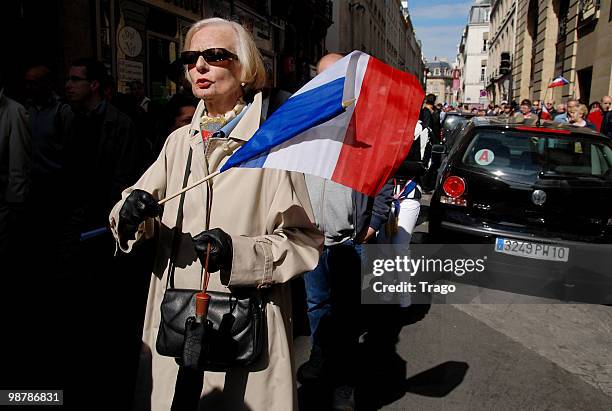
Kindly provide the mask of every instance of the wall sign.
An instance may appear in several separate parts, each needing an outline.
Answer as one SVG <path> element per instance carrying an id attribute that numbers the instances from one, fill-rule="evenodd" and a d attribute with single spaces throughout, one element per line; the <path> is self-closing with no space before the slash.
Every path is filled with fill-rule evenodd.
<path id="1" fill-rule="evenodd" d="M 126 26 L 120 29 L 118 35 L 118 44 L 121 50 L 126 56 L 131 57 L 136 57 L 141 53 L 142 49 L 142 39 L 140 33 L 132 27 Z"/>
<path id="2" fill-rule="evenodd" d="M 136 81 L 144 82 L 144 73 L 143 64 L 139 62 L 131 61 L 123 59 L 118 59 L 117 66 L 118 75 L 118 79 L 125 82 Z"/>

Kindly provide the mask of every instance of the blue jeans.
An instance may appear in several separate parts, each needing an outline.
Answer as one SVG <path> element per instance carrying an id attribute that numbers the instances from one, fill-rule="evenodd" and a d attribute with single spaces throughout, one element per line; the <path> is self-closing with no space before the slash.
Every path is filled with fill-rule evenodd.
<path id="1" fill-rule="evenodd" d="M 335 369 L 340 370 L 342 374 L 350 375 L 350 364 L 355 361 L 354 357 L 358 342 L 358 313 L 360 304 L 361 260 L 362 247 L 349 241 L 342 244 L 325 247 L 316 268 L 304 276 L 309 321 L 311 330 L 312 344 L 320 349 L 324 357 L 333 359 Z"/>

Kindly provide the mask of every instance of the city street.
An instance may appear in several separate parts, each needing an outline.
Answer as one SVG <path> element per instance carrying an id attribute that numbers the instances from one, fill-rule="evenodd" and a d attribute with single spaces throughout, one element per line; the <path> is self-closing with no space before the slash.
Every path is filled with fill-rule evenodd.
<path id="1" fill-rule="evenodd" d="M 391 364 L 380 364 L 379 372 L 365 377 L 378 387 L 383 380 L 395 385 L 398 381 L 388 381 L 393 367 L 405 367 L 405 376 L 398 374 L 406 394 L 390 398 L 378 397 L 382 410 L 503 410 L 507 409 L 552 410 L 609 410 L 612 399 L 612 354 L 609 349 L 609 343 L 612 339 L 612 308 L 602 306 L 556 305 L 508 305 L 461 306 L 433 305 L 424 321 L 403 328 L 397 348 L 397 355 Z M 306 360 L 309 350 L 308 337 L 299 337 L 296 342 L 296 352 L 298 364 Z M 357 406 L 363 397 L 373 395 L 366 391 L 357 393 Z"/>
<path id="2" fill-rule="evenodd" d="M 521 304 L 475 304 L 453 305 L 433 304 L 428 314 L 422 321 L 403 327 L 394 355 L 381 355 L 380 359 L 372 358 L 373 366 L 362 358 L 357 359 L 371 375 L 360 376 L 364 380 L 372 382 L 372 389 L 362 389 L 356 393 L 357 409 L 412 410 L 515 410 L 519 409 L 540 410 L 609 410 L 612 402 L 612 353 L 609 348 L 612 337 L 612 307 L 600 305 L 543 303 L 535 298 L 521 296 Z M 298 365 L 307 360 L 310 348 L 309 337 L 298 337 L 296 341 L 296 357 Z M 427 231 L 427 221 L 423 220 L 416 230 L 422 233 Z M 428 195 L 423 202 L 425 213 L 429 200 Z"/>
<path id="3" fill-rule="evenodd" d="M 464 411 L 533 410 L 612 411 L 612 6 L 612 0 L 69 0 L 0 0 L 0 39 L 5 60 L 0 66 L 0 260 L 5 281 L 0 291 L 1 352 L 0 405 L 52 405 L 69 410 L 208 411 L 364 411 L 385 410 Z"/>

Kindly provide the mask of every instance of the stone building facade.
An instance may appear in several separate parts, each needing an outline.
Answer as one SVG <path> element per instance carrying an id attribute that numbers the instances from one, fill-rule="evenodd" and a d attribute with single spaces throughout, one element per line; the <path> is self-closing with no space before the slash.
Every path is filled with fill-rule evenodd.
<path id="1" fill-rule="evenodd" d="M 435 56 L 434 60 L 426 63 L 426 94 L 436 94 L 436 103 L 443 103 L 454 104 L 452 88 L 453 77 L 452 76 L 452 67 L 446 60 L 438 60 Z"/>
<path id="2" fill-rule="evenodd" d="M 424 66 L 420 45 L 417 39 L 409 16 L 404 16 L 404 9 L 399 0 L 333 0 L 332 24 L 327 31 L 325 48 L 329 52 L 337 52 L 346 53 L 356 50 L 361 50 L 399 69 L 413 74 L 418 77 L 420 82 L 424 85 Z"/>
<path id="3" fill-rule="evenodd" d="M 515 56 L 513 60 L 513 72 L 514 94 L 517 99 L 527 98 L 558 102 L 565 101 L 570 98 L 577 98 L 586 103 L 600 99 L 604 95 L 612 94 L 612 8 L 611 0 L 517 0 L 517 22 Z M 570 83 L 566 86 L 550 89 L 546 88 L 551 80 L 559 76 L 565 77 Z"/>
<path id="4" fill-rule="evenodd" d="M 461 103 L 466 104 L 470 107 L 483 107 L 487 105 L 489 101 L 487 96 L 486 85 L 489 31 L 489 26 L 490 0 L 477 0 L 471 7 L 468 18 L 468 22 L 462 36 L 459 47 L 459 55 L 458 59 L 461 72 L 461 91 L 460 93 Z"/>
<path id="5" fill-rule="evenodd" d="M 487 71 L 486 82 L 487 93 L 490 101 L 498 104 L 502 101 L 511 101 L 513 97 L 512 70 L 512 60 L 515 48 L 516 29 L 516 14 L 517 0 L 493 0 L 491 6 L 489 35 L 488 46 Z"/>

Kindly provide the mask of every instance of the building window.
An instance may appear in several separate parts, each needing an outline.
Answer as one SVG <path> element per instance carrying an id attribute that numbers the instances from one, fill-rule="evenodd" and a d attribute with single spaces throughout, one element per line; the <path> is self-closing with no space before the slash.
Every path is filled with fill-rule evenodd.
<path id="1" fill-rule="evenodd" d="M 440 70 L 439 68 L 435 68 L 434 71 L 434 75 L 439 76 L 440 74 Z"/>
<path id="2" fill-rule="evenodd" d="M 559 10 L 558 19 L 559 23 L 558 34 L 558 41 L 564 39 L 567 33 L 567 28 L 569 13 L 569 0 L 561 0 L 559 6 Z"/>
<path id="3" fill-rule="evenodd" d="M 485 52 L 487 51 L 487 39 L 483 39 L 483 42 L 482 51 Z"/>
<path id="4" fill-rule="evenodd" d="M 486 66 L 481 66 L 481 69 L 480 82 L 484 82 L 485 81 L 486 71 Z"/>

